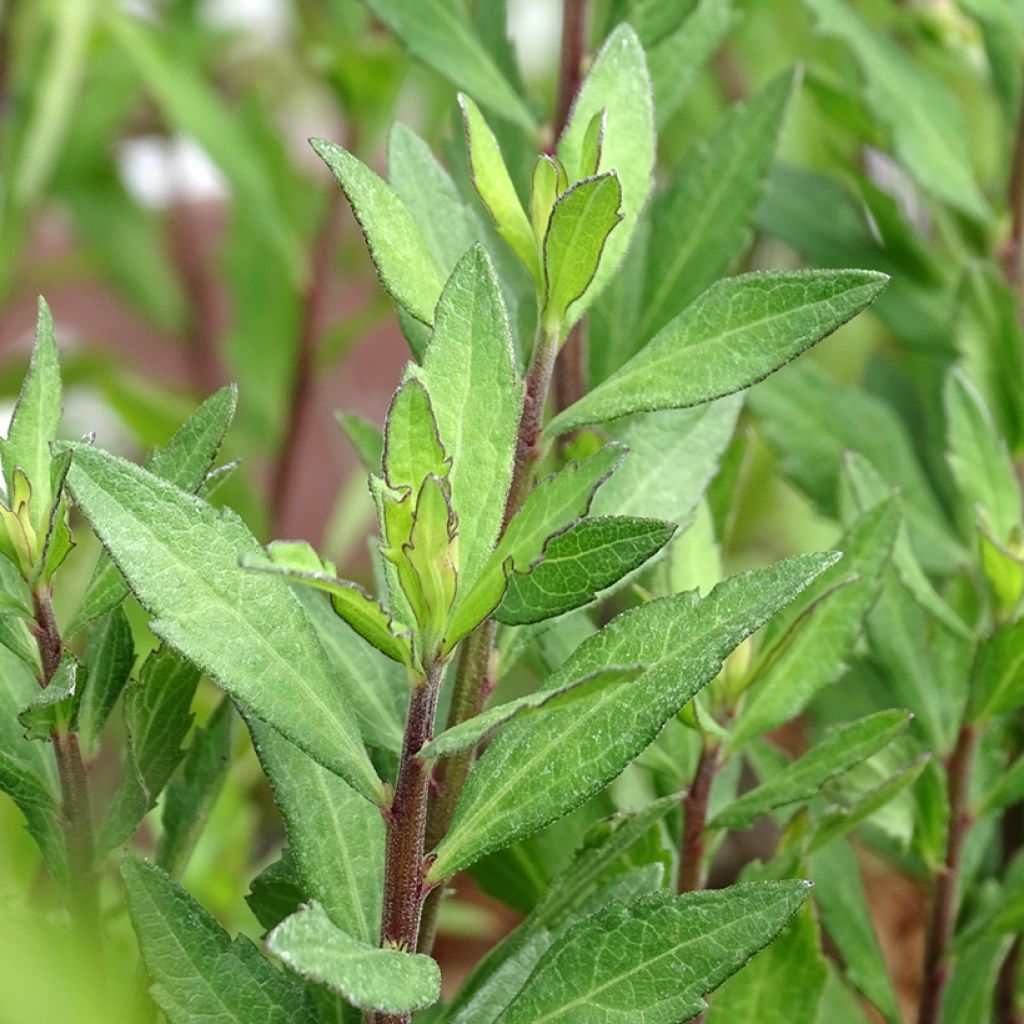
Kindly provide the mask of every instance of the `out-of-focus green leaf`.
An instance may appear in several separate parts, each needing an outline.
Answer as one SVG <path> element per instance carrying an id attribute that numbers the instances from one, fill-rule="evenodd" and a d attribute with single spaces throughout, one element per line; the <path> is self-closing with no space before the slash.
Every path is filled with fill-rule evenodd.
<path id="1" fill-rule="evenodd" d="M 970 684 L 970 719 L 974 722 L 983 722 L 995 716 L 1016 711 L 1024 701 L 1024 620 L 1003 624 L 979 646 Z"/>

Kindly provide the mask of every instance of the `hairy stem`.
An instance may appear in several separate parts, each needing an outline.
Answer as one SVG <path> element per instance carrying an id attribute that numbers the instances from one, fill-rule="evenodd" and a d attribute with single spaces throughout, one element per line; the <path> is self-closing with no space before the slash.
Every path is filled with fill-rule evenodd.
<path id="1" fill-rule="evenodd" d="M 432 738 L 437 696 L 443 673 L 441 665 L 433 664 L 412 691 L 393 803 L 387 814 L 386 856 L 381 939 L 381 945 L 412 951 L 417 948 L 425 889 L 424 852 L 430 773 L 428 765 L 418 756 L 421 749 Z M 412 1015 L 380 1013 L 375 1016 L 376 1024 L 408 1024 Z"/>
<path id="2" fill-rule="evenodd" d="M 677 882 L 677 891 L 681 893 L 698 890 L 704 886 L 705 829 L 712 785 L 721 765 L 721 747 L 717 744 L 713 746 L 706 745 L 701 752 L 692 783 L 682 802 L 683 826 L 680 848 Z"/>
<path id="3" fill-rule="evenodd" d="M 978 735 L 977 727 L 967 723 L 961 727 L 954 750 L 947 763 L 947 772 L 950 812 L 945 863 L 936 874 L 930 915 L 927 930 L 917 1024 L 939 1024 L 942 1000 L 949 977 L 949 965 L 945 956 L 953 937 L 957 913 L 959 878 L 964 846 L 972 823 L 968 802 L 968 795 Z"/>

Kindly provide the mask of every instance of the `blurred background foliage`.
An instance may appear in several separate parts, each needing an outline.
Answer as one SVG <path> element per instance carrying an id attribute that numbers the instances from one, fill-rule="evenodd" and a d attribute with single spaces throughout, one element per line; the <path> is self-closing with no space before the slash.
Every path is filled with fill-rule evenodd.
<path id="1" fill-rule="evenodd" d="M 420 14 L 448 14 L 465 30 L 454 48 L 403 29 L 390 0 L 0 0 L 0 392 L 11 406 L 27 362 L 37 294 L 45 292 L 55 317 L 65 376 L 67 428 L 136 457 L 166 440 L 199 400 L 229 380 L 240 384 L 239 413 L 226 450 L 242 464 L 216 497 L 240 511 L 259 536 L 310 539 L 347 576 L 366 577 L 371 508 L 357 456 L 332 420 L 334 410 L 353 411 L 379 423 L 408 351 L 354 222 L 332 177 L 306 145 L 308 135 L 335 139 L 380 169 L 392 121 L 409 123 L 441 154 L 468 202 L 485 218 L 468 183 L 455 95 L 481 51 L 519 91 L 530 117 L 488 109 L 518 186 L 524 193 L 532 155 L 550 141 L 557 90 L 561 3 L 548 0 L 424 0 Z M 791 428 L 818 438 L 818 461 L 777 464 L 772 450 L 787 447 L 771 398 L 785 395 L 787 375 L 751 401 L 764 429 L 746 413 L 711 498 L 729 571 L 835 542 L 840 531 L 834 503 L 843 429 L 831 434 L 822 414 L 864 424 L 876 463 L 905 443 L 916 456 L 940 509 L 951 504 L 938 409 L 943 376 L 954 358 L 964 358 L 1016 454 L 1024 443 L 1020 396 L 1005 381 L 1020 367 L 1019 282 L 1010 182 L 1024 171 L 1018 128 L 1024 12 L 1022 0 L 863 0 L 837 5 L 801 0 L 593 0 L 590 21 L 594 46 L 618 20 L 631 19 L 650 53 L 660 120 L 659 174 L 665 179 L 690 159 L 725 110 L 795 63 L 804 69 L 744 267 L 857 266 L 895 273 L 879 304 L 810 357 L 833 381 L 860 385 L 859 392 L 827 391 L 819 409 L 794 392 Z M 239 737 L 226 784 L 184 880 L 231 928 L 259 932 L 242 899 L 248 882 L 279 848 L 280 826 L 255 762 Z M 37 856 L 10 801 L 0 804 L 0 989 L 15 996 L 0 1007 L 2 1024 L 20 1024 L 18 995 L 26 967 L 47 944 L 45 919 L 13 930 L 8 922 L 40 876 Z M 497 907 L 453 903 L 447 931 L 491 941 L 503 922 Z M 86 581 L 95 555 L 84 530 L 64 576 Z M 874 883 L 915 922 L 887 875 Z M 45 1019 L 83 1020 L 59 1006 L 59 986 Z M 700 24 L 707 52 L 681 46 Z M 933 551 L 931 570 L 944 571 L 942 552 Z M 58 600 L 75 601 L 73 584 Z"/>

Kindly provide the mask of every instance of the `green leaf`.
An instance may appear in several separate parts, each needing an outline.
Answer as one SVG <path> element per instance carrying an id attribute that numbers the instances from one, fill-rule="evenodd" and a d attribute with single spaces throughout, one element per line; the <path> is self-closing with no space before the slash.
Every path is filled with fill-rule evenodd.
<path id="1" fill-rule="evenodd" d="M 847 771 L 875 753 L 905 731 L 911 719 L 908 712 L 897 710 L 879 712 L 854 722 L 845 723 L 831 730 L 815 743 L 811 750 L 769 780 L 745 793 L 712 819 L 709 828 L 748 828 L 757 817 L 773 809 L 811 800 L 818 795 L 822 786 L 830 779 Z"/>
<path id="2" fill-rule="evenodd" d="M 25 728 L 24 739 L 50 741 L 55 733 L 65 731 L 70 727 L 77 699 L 77 677 L 79 665 L 73 654 L 65 652 L 57 669 L 45 689 L 36 690 L 36 695 L 18 712 L 18 720 Z"/>
<path id="3" fill-rule="evenodd" d="M 165 447 L 154 450 L 145 463 L 146 468 L 186 491 L 197 492 L 206 479 L 217 456 L 234 415 L 237 403 L 237 388 L 230 386 L 221 389 L 201 404 L 184 423 Z M 98 561 L 91 580 L 67 632 L 70 637 L 90 622 L 118 606 L 129 595 L 129 588 L 107 554 L 103 552 Z"/>
<path id="4" fill-rule="evenodd" d="M 263 928 L 268 931 L 299 910 L 307 898 L 304 887 L 290 850 L 285 846 L 278 860 L 272 862 L 252 881 L 246 902 Z"/>
<path id="5" fill-rule="evenodd" d="M 865 74 L 865 99 L 874 117 L 888 130 L 897 157 L 927 192 L 977 220 L 987 220 L 990 215 L 989 205 L 979 189 L 970 160 L 971 148 L 962 143 L 969 135 L 964 111 L 955 95 L 921 61 L 915 61 L 893 41 L 871 30 L 848 5 L 836 0 L 804 0 L 817 18 L 820 31 L 843 40 L 850 48 Z"/>
<path id="6" fill-rule="evenodd" d="M 268 948 L 294 971 L 312 981 L 325 985 L 359 1008 L 401 1014 L 429 1006 L 440 998 L 440 972 L 435 961 L 423 955 L 385 948 L 358 940 L 336 926 L 318 903 L 314 902 L 279 925 L 267 938 Z"/>
<path id="7" fill-rule="evenodd" d="M 135 661 L 135 650 L 130 626 L 122 610 L 117 607 L 91 632 L 84 659 L 85 684 L 78 698 L 75 715 L 76 728 L 86 757 L 94 757 L 98 751 L 104 725 L 127 682 Z"/>
<path id="8" fill-rule="evenodd" d="M 622 225 L 608 238 L 598 269 L 584 297 L 575 303 L 571 319 L 579 317 L 612 278 L 628 248 L 651 187 L 655 153 L 655 136 L 651 84 L 643 48 L 630 25 L 622 24 L 612 31 L 602 46 L 574 102 L 567 126 L 558 143 L 557 154 L 568 172 L 570 183 L 580 179 L 587 131 L 595 115 L 607 111 L 598 173 L 614 172 L 621 187 Z"/>
<path id="9" fill-rule="evenodd" d="M 971 675 L 969 720 L 975 723 L 984 722 L 998 715 L 1014 712 L 1024 704 L 1024 620 L 1001 624 L 979 647 Z"/>
<path id="10" fill-rule="evenodd" d="M 384 864 L 384 822 L 378 810 L 361 798 L 351 787 L 265 725 L 251 718 L 248 723 L 257 755 L 271 783 L 276 802 L 285 821 L 290 847 L 307 897 L 317 900 L 334 924 L 365 944 L 379 941 Z"/>
<path id="11" fill-rule="evenodd" d="M 567 531 L 556 535 L 547 542 L 541 562 L 526 575 L 511 574 L 505 597 L 493 616 L 500 622 L 511 625 L 544 621 L 591 602 L 599 592 L 611 586 L 652 557 L 668 543 L 676 529 L 675 525 L 664 521 L 626 517 L 593 517 L 584 519 Z"/>
<path id="12" fill-rule="evenodd" d="M 581 463 L 571 462 L 555 474 L 541 481 L 528 496 L 522 508 L 512 519 L 475 584 L 458 595 L 445 638 L 445 649 L 449 650 L 499 605 L 505 592 L 508 576 L 512 571 L 527 572 L 542 555 L 549 538 L 573 525 L 589 508 L 594 492 L 623 459 L 622 447 L 612 442 Z"/>
<path id="13" fill-rule="evenodd" d="M 779 623 L 779 632 L 793 629 L 808 610 L 811 617 L 792 634 L 784 634 L 782 646 L 771 651 L 763 673 L 754 683 L 729 741 L 734 747 L 787 721 L 799 713 L 816 693 L 839 677 L 863 627 L 863 621 L 877 597 L 900 522 L 900 509 L 894 498 L 873 508 L 852 526 L 838 543 L 844 558 L 815 582 L 799 607 L 793 607 Z M 853 583 L 840 585 L 853 576 Z"/>
<path id="14" fill-rule="evenodd" d="M 27 478 L 32 492 L 29 504 L 29 519 L 36 534 L 42 539 L 56 498 L 51 488 L 51 462 L 50 443 L 56 438 L 61 416 L 61 379 L 52 316 L 45 301 L 40 297 L 35 341 L 30 365 L 13 412 L 7 438 L 0 443 L 0 456 L 2 460 L 8 500 L 12 500 L 15 492 L 15 469 L 21 469 Z"/>
<path id="15" fill-rule="evenodd" d="M 157 864 L 173 876 L 180 877 L 195 847 L 198 837 L 208 818 L 224 783 L 230 762 L 232 737 L 233 709 L 231 702 L 225 697 L 214 711 L 204 728 L 197 730 L 185 755 L 181 775 L 167 787 L 162 816 L 163 830 L 157 848 Z"/>
<path id="16" fill-rule="evenodd" d="M 368 7 L 393 30 L 411 54 L 500 116 L 531 132 L 536 129 L 536 122 L 531 112 L 487 50 L 461 5 L 445 0 L 365 0 Z"/>
<path id="17" fill-rule="evenodd" d="M 871 271 L 801 271 L 748 274 L 718 282 L 704 293 L 617 372 L 559 415 L 546 428 L 551 437 L 587 424 L 602 422 L 639 411 L 691 406 L 709 401 L 750 386 L 784 365 L 867 307 L 885 286 L 888 277 Z"/>
<path id="18" fill-rule="evenodd" d="M 516 369 L 510 329 L 495 271 L 483 247 L 476 246 L 462 257 L 449 279 L 437 307 L 434 329 L 420 369 L 412 372 L 427 388 L 443 447 L 450 460 L 451 505 L 458 520 L 458 568 L 460 589 L 472 586 L 490 556 L 499 533 L 512 472 L 515 441 L 522 404 L 523 387 Z"/>
<path id="19" fill-rule="evenodd" d="M 336 419 L 355 451 L 364 470 L 370 473 L 379 473 L 383 454 L 383 435 L 379 428 L 368 420 L 354 413 L 337 412 Z"/>
<path id="20" fill-rule="evenodd" d="M 192 724 L 191 704 L 201 675 L 195 667 L 167 647 L 160 647 L 148 656 L 141 670 L 138 682 L 130 683 L 124 691 L 123 715 L 127 737 L 127 756 L 115 793 L 97 841 L 98 848 L 102 853 L 114 849 L 132 836 L 167 784 L 184 755 L 183 744 Z"/>
<path id="21" fill-rule="evenodd" d="M 760 1024 L 817 1024 L 819 1007 L 827 976 L 827 965 L 819 947 L 819 936 L 811 906 L 805 905 L 778 938 L 737 975 L 727 981 L 715 995 L 706 1018 L 706 1024 L 739 1024 L 744 1021 Z"/>
<path id="22" fill-rule="evenodd" d="M 486 854 L 515 842 L 574 809 L 610 781 L 653 740 L 663 725 L 720 671 L 722 660 L 743 640 L 792 599 L 836 559 L 832 554 L 795 557 L 765 570 L 731 577 L 701 601 L 692 592 L 659 600 L 622 614 L 586 641 L 544 685 L 553 691 L 577 679 L 594 675 L 610 665 L 644 665 L 644 671 L 632 682 L 600 689 L 566 707 L 548 710 L 508 724 L 482 757 L 465 787 L 450 831 L 438 847 L 428 878 L 438 882 Z"/>
<path id="23" fill-rule="evenodd" d="M 807 882 L 741 884 L 724 890 L 690 893 L 674 898 L 664 894 L 643 898 L 630 905 L 614 905 L 580 922 L 542 958 L 525 988 L 500 1018 L 500 1024 L 540 1024 L 557 1021 L 566 1024 L 609 1024 L 624 1017 L 647 1024 L 677 1024 L 698 1014 L 707 1006 L 703 998 L 773 940 L 806 899 Z"/>
<path id="24" fill-rule="evenodd" d="M 569 307 L 583 296 L 595 278 L 609 237 L 623 218 L 620 208 L 622 196 L 619 180 L 613 171 L 581 180 L 557 198 L 544 237 L 543 254 L 545 297 L 543 320 L 546 327 L 551 332 L 559 330 L 570 320 L 567 315 Z"/>
<path id="25" fill-rule="evenodd" d="M 392 188 L 361 161 L 338 145 L 321 139 L 313 139 L 310 144 L 331 170 L 341 186 L 360 225 L 383 285 L 392 297 L 414 317 L 425 324 L 432 323 L 436 303 L 444 283 L 443 275 L 432 253 L 428 242 L 409 209 Z"/>
<path id="26" fill-rule="evenodd" d="M 1004 440 L 998 433 L 990 414 L 979 394 L 962 371 L 954 370 L 947 377 L 944 394 L 947 423 L 948 459 L 962 496 L 972 514 L 979 509 L 984 523 L 998 541 L 1006 543 L 1021 522 L 1021 495 L 1016 475 Z"/>
<path id="27" fill-rule="evenodd" d="M 201 1019 L 227 1024 L 316 1024 L 317 1019 L 309 993 L 299 981 L 280 972 L 245 938 L 231 939 L 210 914 L 164 872 L 135 855 L 127 855 L 122 870 L 129 910 L 152 986 L 150 993 L 171 1024 L 192 1024 Z"/>
<path id="28" fill-rule="evenodd" d="M 782 125 L 794 91 L 796 74 L 792 70 L 779 76 L 746 103 L 735 106 L 719 121 L 712 133 L 689 154 L 674 182 L 652 202 L 651 228 L 640 318 L 632 331 L 632 352 L 650 339 L 706 289 L 727 272 L 751 241 L 753 216 L 760 201 L 774 158 Z M 698 11 L 715 8 L 728 11 L 728 4 L 706 0 Z"/>
<path id="29" fill-rule="evenodd" d="M 241 557 L 259 555 L 261 547 L 239 518 L 229 511 L 219 511 L 126 461 L 93 448 L 77 445 L 67 479 L 74 498 L 144 605 L 153 613 L 152 631 L 203 668 L 239 702 L 343 777 L 371 801 L 382 801 L 383 787 L 367 756 L 351 711 L 336 700 L 336 688 L 321 646 L 284 580 L 274 575 L 248 572 L 238 565 Z"/>
<path id="30" fill-rule="evenodd" d="M 503 158 L 498 141 L 477 106 L 469 96 L 459 94 L 459 101 L 462 111 L 472 182 L 479 196 L 493 219 L 499 235 L 504 239 L 538 284 L 540 283 L 540 269 L 537 244 L 530 221 L 524 210 Z"/>

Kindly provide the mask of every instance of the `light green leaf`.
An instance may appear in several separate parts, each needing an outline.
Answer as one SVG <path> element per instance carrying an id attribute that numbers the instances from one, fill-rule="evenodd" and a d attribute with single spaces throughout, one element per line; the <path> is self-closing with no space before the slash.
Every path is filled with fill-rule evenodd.
<path id="1" fill-rule="evenodd" d="M 127 856 L 122 869 L 129 910 L 152 986 L 150 993 L 171 1024 L 192 1024 L 204 1018 L 222 1024 L 316 1024 L 317 1019 L 309 993 L 299 981 L 280 972 L 244 937 L 232 941 L 216 920 L 167 874 L 135 855 Z"/>
<path id="2" fill-rule="evenodd" d="M 51 489 L 51 462 L 50 443 L 56 438 L 61 416 L 61 379 L 52 317 L 46 302 L 40 297 L 38 304 L 37 328 L 30 366 L 22 386 L 11 420 L 7 438 L 0 443 L 0 454 L 9 501 L 15 493 L 15 469 L 21 469 L 27 478 L 31 488 L 29 519 L 40 541 L 45 534 L 56 496 Z"/>
<path id="3" fill-rule="evenodd" d="M 459 102 L 462 110 L 472 182 L 477 192 L 493 219 L 499 235 L 505 240 L 539 285 L 541 278 L 537 244 L 531 223 L 524 210 L 503 158 L 498 141 L 477 106 L 469 96 L 459 94 Z"/>
<path id="4" fill-rule="evenodd" d="M 124 460 L 86 446 L 76 446 L 67 482 L 75 499 L 144 605 L 154 614 L 153 631 L 208 672 L 242 704 L 348 780 L 361 794 L 376 802 L 383 799 L 383 788 L 368 758 L 350 710 L 336 699 L 336 690 L 325 655 L 284 579 L 269 574 L 248 572 L 239 566 L 240 557 L 260 555 L 260 546 L 239 518 L 229 511 L 219 511 Z"/>
<path id="5" fill-rule="evenodd" d="M 449 0 L 365 0 L 368 7 L 393 30 L 412 55 L 449 80 L 452 84 L 473 96 L 496 114 L 531 132 L 536 129 L 536 122 L 531 112 L 487 50 L 462 6 Z"/>
<path id="6" fill-rule="evenodd" d="M 535 238 L 543 239 L 547 231 L 553 206 L 560 191 L 560 169 L 554 158 L 542 153 L 536 160 L 531 179 L 530 216 L 532 228 Z"/>
<path id="7" fill-rule="evenodd" d="M 248 723 L 259 760 L 271 783 L 276 802 L 285 821 L 289 842 L 307 897 L 315 898 L 335 925 L 365 944 L 379 941 L 384 864 L 384 822 L 378 810 L 361 798 L 351 787 L 265 725 L 251 718 Z"/>
<path id="8" fill-rule="evenodd" d="M 663 521 L 620 516 L 616 517 L 587 517 L 563 533 L 555 535 L 546 543 L 541 562 L 526 575 L 511 574 L 505 597 L 493 616 L 500 622 L 513 625 L 544 621 L 593 601 L 599 592 L 611 586 L 652 557 L 668 543 L 676 529 L 674 524 Z"/>
<path id="9" fill-rule="evenodd" d="M 612 278 L 628 248 L 651 187 L 655 153 L 655 136 L 651 84 L 643 49 L 633 29 L 624 23 L 612 31 L 601 48 L 574 102 L 568 124 L 557 146 L 557 155 L 567 169 L 570 182 L 579 181 L 587 130 L 596 114 L 607 111 L 598 173 L 615 172 L 621 187 L 623 222 L 609 237 L 596 273 L 584 297 L 575 303 L 571 318 L 579 318 Z"/>
<path id="10" fill-rule="evenodd" d="M 610 235 L 623 218 L 621 211 L 622 193 L 618 178 L 613 171 L 577 182 L 555 201 L 544 239 L 543 252 L 545 295 L 543 319 L 548 331 L 555 331 L 568 321 L 567 310 L 587 291 L 597 272 Z"/>
<path id="11" fill-rule="evenodd" d="M 677 1024 L 698 1014 L 707 1006 L 703 998 L 773 940 L 806 899 L 808 883 L 796 881 L 739 885 L 724 890 L 689 893 L 675 898 L 662 894 L 641 899 L 630 905 L 614 905 L 580 922 L 542 958 L 524 989 L 499 1019 L 500 1024 L 610 1024 L 625 1017 L 648 1024 Z"/>
<path id="12" fill-rule="evenodd" d="M 344 191 L 362 230 L 383 285 L 396 301 L 418 320 L 426 324 L 432 323 L 436 303 L 444 283 L 443 275 L 423 233 L 409 209 L 390 186 L 357 158 L 336 144 L 320 139 L 313 139 L 311 145 L 333 173 Z"/>
<path id="13" fill-rule="evenodd" d="M 973 148 L 963 142 L 970 136 L 963 109 L 954 94 L 921 62 L 913 60 L 893 41 L 870 29 L 850 6 L 838 0 L 804 0 L 817 19 L 820 31 L 842 39 L 850 48 L 865 74 L 865 99 L 873 114 L 889 132 L 896 155 L 927 192 L 977 220 L 988 220 L 990 207 L 978 187 L 970 159 Z"/>
<path id="14" fill-rule="evenodd" d="M 774 158 L 780 132 L 794 89 L 796 74 L 789 70 L 748 101 L 732 108 L 718 123 L 710 135 L 690 152 L 674 182 L 651 203 L 651 227 L 640 317 L 633 330 L 632 352 L 650 339 L 706 289 L 727 272 L 750 242 L 754 215 L 761 198 Z M 728 11 L 728 3 L 705 0 L 698 12 L 713 8 Z M 688 20 L 679 32 L 688 32 Z"/>
<path id="15" fill-rule="evenodd" d="M 122 610 L 116 607 L 91 633 L 83 664 L 85 684 L 76 704 L 75 723 L 82 747 L 87 757 L 94 757 L 98 751 L 104 725 L 127 682 L 135 661 L 135 650 L 130 626 Z"/>
<path id="16" fill-rule="evenodd" d="M 549 436 L 640 411 L 691 406 L 722 397 L 756 383 L 838 328 L 870 304 L 886 285 L 888 278 L 872 271 L 848 271 L 754 273 L 724 280 L 708 289 L 617 372 L 559 415 L 546 428 Z"/>
<path id="17" fill-rule="evenodd" d="M 368 473 L 376 473 L 380 471 L 383 452 L 383 435 L 379 428 L 368 420 L 354 413 L 338 412 L 336 416 L 336 420 L 356 452 L 362 466 Z"/>
<path id="18" fill-rule="evenodd" d="M 552 691 L 612 665 L 644 665 L 644 670 L 635 681 L 598 690 L 564 708 L 548 710 L 508 724 L 482 757 L 463 792 L 451 830 L 439 845 L 428 878 L 438 882 L 490 852 L 515 842 L 574 809 L 610 781 L 653 740 L 668 719 L 678 712 L 720 670 L 723 659 L 743 640 L 792 599 L 836 559 L 832 554 L 795 557 L 765 570 L 733 576 L 701 601 L 693 592 L 659 600 L 622 614 L 586 641 L 545 684 Z"/>
<path id="19" fill-rule="evenodd" d="M 894 498 L 873 508 L 847 531 L 837 546 L 844 558 L 815 582 L 799 607 L 792 607 L 777 625 L 777 635 L 798 625 L 798 619 L 808 610 L 813 609 L 809 619 L 792 634 L 784 634 L 783 646 L 768 654 L 770 660 L 763 675 L 756 679 L 729 740 L 734 747 L 791 719 L 803 709 L 816 693 L 839 677 L 863 627 L 863 620 L 877 597 L 900 522 L 900 509 Z M 850 585 L 836 585 L 855 576 Z"/>
<path id="20" fill-rule="evenodd" d="M 370 945 L 353 937 L 333 924 L 322 907 L 314 902 L 279 925 L 267 938 L 268 948 L 292 969 L 304 977 L 328 987 L 359 1008 L 401 1014 L 429 1006 L 440 998 L 440 972 L 435 961 L 423 955 Z"/>
<path id="21" fill-rule="evenodd" d="M 954 369 L 947 377 L 944 389 L 944 398 L 947 426 L 948 459 L 962 496 L 972 514 L 980 509 L 983 521 L 996 540 L 1005 544 L 1021 522 L 1021 494 L 1016 475 L 1004 440 L 998 433 L 989 412 L 980 396 L 963 372 Z"/>
<path id="22" fill-rule="evenodd" d="M 738 1024 L 755 1021 L 759 1024 L 816 1024 L 819 1006 L 827 976 L 827 966 L 821 951 L 815 918 L 810 906 L 805 905 L 778 938 L 737 975 L 727 981 L 715 995 L 705 1019 L 706 1024 Z"/>
<path id="23" fill-rule="evenodd" d="M 452 507 L 458 519 L 458 568 L 460 589 L 472 586 L 491 554 L 501 527 L 506 497 L 511 478 L 515 442 L 522 403 L 523 386 L 516 369 L 510 329 L 494 268 L 483 247 L 477 246 L 463 256 L 448 281 L 437 308 L 434 330 L 420 370 L 413 371 L 429 393 L 438 432 L 452 464 L 449 474 Z"/>
<path id="24" fill-rule="evenodd" d="M 969 720 L 976 723 L 984 722 L 995 716 L 1016 711 L 1024 704 L 1024 620 L 1002 624 L 979 646 L 971 675 Z"/>
<path id="25" fill-rule="evenodd" d="M 912 717 L 906 711 L 891 710 L 879 712 L 854 722 L 845 723 L 829 731 L 808 752 L 767 781 L 747 792 L 731 803 L 710 822 L 710 828 L 747 828 L 759 816 L 773 809 L 814 799 L 828 780 L 848 770 L 871 756 L 906 730 Z"/>
<path id="26" fill-rule="evenodd" d="M 24 739 L 29 740 L 51 741 L 55 733 L 66 731 L 70 726 L 78 696 L 77 688 L 79 664 L 73 654 L 65 652 L 57 669 L 44 690 L 37 690 L 34 697 L 18 713 L 18 720 L 25 728 Z"/>

